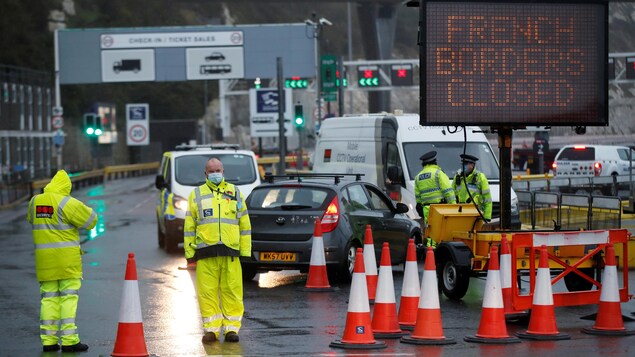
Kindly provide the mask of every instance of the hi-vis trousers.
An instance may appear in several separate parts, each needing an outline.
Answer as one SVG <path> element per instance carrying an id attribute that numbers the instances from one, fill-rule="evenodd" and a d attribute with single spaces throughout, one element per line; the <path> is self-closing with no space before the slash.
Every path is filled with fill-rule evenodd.
<path id="1" fill-rule="evenodd" d="M 204 332 L 213 332 L 218 339 L 223 327 L 226 333 L 232 331 L 238 333 L 241 326 L 241 320 L 244 312 L 243 297 L 242 270 L 239 257 L 220 256 L 201 259 L 197 261 L 196 280 L 199 306 L 203 322 Z"/>
<path id="2" fill-rule="evenodd" d="M 61 335 L 62 345 L 68 346 L 76 344 L 80 342 L 75 321 L 78 302 L 78 293 L 81 286 L 81 279 L 65 279 L 59 280 L 40 282 L 41 305 L 40 316 L 40 337 L 43 345 L 51 345 L 58 344 L 59 340 L 58 334 Z"/>

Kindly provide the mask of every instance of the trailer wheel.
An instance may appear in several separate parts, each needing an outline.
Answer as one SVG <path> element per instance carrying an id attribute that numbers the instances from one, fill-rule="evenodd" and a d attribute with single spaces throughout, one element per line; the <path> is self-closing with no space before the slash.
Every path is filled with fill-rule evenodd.
<path id="1" fill-rule="evenodd" d="M 444 255 L 438 264 L 439 284 L 442 291 L 450 300 L 458 300 L 465 296 L 469 286 L 469 275 L 465 267 L 459 266 L 453 261 L 452 257 L 448 255 Z"/>
<path id="2" fill-rule="evenodd" d="M 593 284 L 577 274 L 573 273 L 568 273 L 564 278 L 565 285 L 570 292 L 582 291 L 589 290 L 593 287 Z M 586 275 L 593 279 L 595 275 L 595 268 L 580 268 L 579 270 Z"/>

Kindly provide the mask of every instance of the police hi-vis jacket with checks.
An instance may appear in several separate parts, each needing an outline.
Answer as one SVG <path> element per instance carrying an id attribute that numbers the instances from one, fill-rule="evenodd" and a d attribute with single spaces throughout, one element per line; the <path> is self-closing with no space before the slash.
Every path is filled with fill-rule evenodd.
<path id="1" fill-rule="evenodd" d="M 38 281 L 44 281 L 77 278 L 82 278 L 82 264 L 80 254 L 80 238 L 78 228 L 89 230 L 97 224 L 97 217 L 93 209 L 76 199 L 70 196 L 72 185 L 68 174 L 61 169 L 45 187 L 42 194 L 38 194 L 31 199 L 27 216 L 28 222 L 32 224 L 35 247 L 36 273 Z"/>

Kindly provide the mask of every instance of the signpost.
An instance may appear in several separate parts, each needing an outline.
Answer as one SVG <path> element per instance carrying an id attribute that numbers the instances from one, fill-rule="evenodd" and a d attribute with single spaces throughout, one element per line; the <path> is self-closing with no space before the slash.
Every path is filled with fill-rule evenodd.
<path id="1" fill-rule="evenodd" d="M 279 133 L 278 120 L 278 111 L 279 101 L 277 88 L 262 88 L 258 89 L 249 89 L 250 115 L 250 128 L 252 137 L 278 137 Z M 285 136 L 291 136 L 293 132 L 291 124 L 292 110 L 292 90 L 285 87 L 283 103 Z"/>
<path id="2" fill-rule="evenodd" d="M 127 146 L 134 146 L 149 145 L 149 105 L 144 103 L 142 104 L 126 104 L 126 118 Z"/>

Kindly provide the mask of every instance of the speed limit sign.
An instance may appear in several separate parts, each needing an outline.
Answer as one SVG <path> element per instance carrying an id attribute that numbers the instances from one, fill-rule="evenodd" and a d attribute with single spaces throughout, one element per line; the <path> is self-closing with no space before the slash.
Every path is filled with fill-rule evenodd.
<path id="1" fill-rule="evenodd" d="M 126 107 L 127 131 L 127 146 L 149 145 L 149 105 L 144 103 L 145 104 L 127 104 Z"/>

